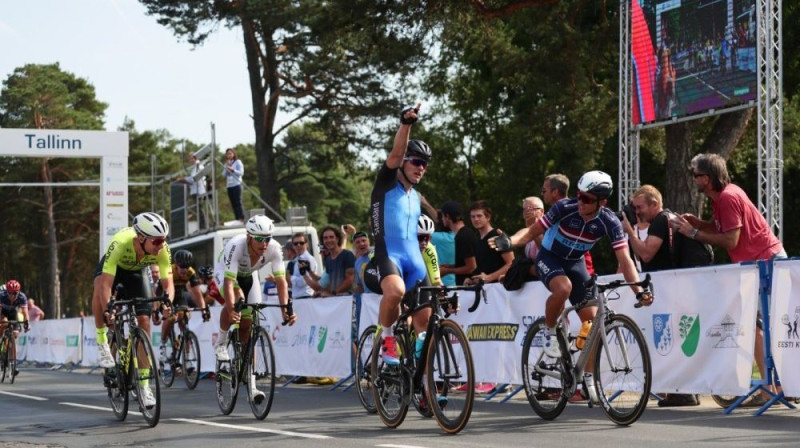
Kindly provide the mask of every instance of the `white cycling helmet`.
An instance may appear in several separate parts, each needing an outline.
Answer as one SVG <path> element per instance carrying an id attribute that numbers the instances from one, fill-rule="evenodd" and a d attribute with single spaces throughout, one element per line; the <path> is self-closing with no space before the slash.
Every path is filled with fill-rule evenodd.
<path id="1" fill-rule="evenodd" d="M 271 237 L 274 232 L 274 224 L 271 219 L 263 215 L 253 215 L 247 222 L 245 226 L 247 233 L 252 236 L 265 237 Z"/>
<path id="2" fill-rule="evenodd" d="M 594 194 L 600 200 L 608 198 L 612 193 L 613 189 L 613 182 L 611 176 L 602 171 L 595 170 L 586 173 L 578 180 L 578 190 L 582 192 Z"/>
<path id="3" fill-rule="evenodd" d="M 159 237 L 166 238 L 169 233 L 169 226 L 165 220 L 158 214 L 150 212 L 145 212 L 136 216 L 133 221 L 133 229 L 139 234 L 149 237 L 157 238 Z"/>
<path id="4" fill-rule="evenodd" d="M 432 219 L 426 215 L 422 214 L 418 219 L 417 230 L 419 235 L 431 235 L 435 229 L 435 225 Z"/>

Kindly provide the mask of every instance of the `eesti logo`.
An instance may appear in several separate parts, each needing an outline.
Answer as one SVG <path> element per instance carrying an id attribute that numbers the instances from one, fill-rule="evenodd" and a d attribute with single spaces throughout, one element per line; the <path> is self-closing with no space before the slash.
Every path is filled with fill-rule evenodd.
<path id="1" fill-rule="evenodd" d="M 679 334 L 683 341 L 680 348 L 687 357 L 693 356 L 698 347 L 700 336 L 700 323 L 699 314 L 692 315 L 682 315 L 679 324 Z"/>
<path id="2" fill-rule="evenodd" d="M 67 335 L 66 338 L 66 346 L 69 347 L 77 347 L 79 342 L 79 336 L 77 335 Z"/>
<path id="3" fill-rule="evenodd" d="M 674 345 L 674 336 L 672 328 L 671 314 L 654 314 L 652 318 L 653 322 L 653 336 L 656 350 L 659 355 L 665 356 L 670 353 Z"/>
<path id="4" fill-rule="evenodd" d="M 319 342 L 317 346 L 317 350 L 320 354 L 321 353 L 323 352 L 326 344 L 327 338 L 328 330 L 327 326 L 321 326 L 319 329 Z"/>

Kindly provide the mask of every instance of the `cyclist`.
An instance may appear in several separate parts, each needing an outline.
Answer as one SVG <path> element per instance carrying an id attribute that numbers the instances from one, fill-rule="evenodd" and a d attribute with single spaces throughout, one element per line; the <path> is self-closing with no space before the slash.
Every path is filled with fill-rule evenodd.
<path id="1" fill-rule="evenodd" d="M 565 198 L 555 202 L 545 215 L 530 226 L 520 230 L 510 238 L 504 234 L 490 239 L 490 245 L 500 251 L 506 251 L 515 246 L 522 246 L 543 233 L 542 247 L 535 261 L 537 275 L 551 293 L 546 302 L 545 317 L 546 321 L 544 351 L 550 357 L 557 358 L 561 356 L 555 329 L 557 318 L 564 308 L 567 298 L 575 306 L 590 298 L 591 289 L 585 287 L 585 282 L 590 279 L 583 257 L 603 235 L 609 237 L 622 273 L 627 282 L 639 282 L 638 274 L 629 254 L 627 243 L 621 224 L 615 213 L 606 207 L 607 201 L 613 190 L 613 182 L 609 175 L 601 171 L 589 171 L 579 179 L 577 198 Z M 638 286 L 631 286 L 642 305 L 650 305 L 653 300 L 652 294 Z M 578 312 L 582 322 L 593 321 L 597 307 L 583 307 Z M 587 374 L 584 379 L 591 401 L 598 402 L 591 374 Z M 587 364 L 587 371 L 591 371 L 592 366 Z"/>
<path id="2" fill-rule="evenodd" d="M 262 301 L 261 287 L 258 271 L 270 262 L 278 293 L 279 304 L 286 305 L 288 301 L 288 286 L 285 275 L 281 244 L 271 238 L 275 229 L 272 220 L 263 215 L 254 215 L 245 224 L 246 234 L 235 236 L 228 241 L 223 249 L 218 255 L 214 269 L 214 279 L 225 300 L 220 316 L 220 332 L 215 344 L 215 354 L 218 361 L 231 361 L 227 349 L 228 330 L 231 324 L 239 322 L 239 340 L 246 346 L 249 340 L 252 317 L 252 311 L 248 309 L 240 313 L 233 310 L 237 300 L 246 298 L 248 304 L 256 304 Z M 251 375 L 248 383 L 254 402 L 259 403 L 265 398 L 264 394 L 255 388 L 255 376 Z M 282 308 L 283 319 L 293 325 L 297 319 L 297 314 L 288 315 L 286 308 Z"/>
<path id="3" fill-rule="evenodd" d="M 400 313 L 400 304 L 406 291 L 421 281 L 427 284 L 425 263 L 418 247 L 416 224 L 421 214 L 420 197 L 414 188 L 424 176 L 432 155 L 429 146 L 420 140 L 409 140 L 412 125 L 417 121 L 420 104 L 415 108 L 407 108 L 400 113 L 401 122 L 394 139 L 393 148 L 378 174 L 371 195 L 371 217 L 375 242 L 375 262 L 383 296 L 379 307 L 379 322 L 382 328 L 382 359 L 388 365 L 399 365 L 393 326 Z M 432 310 L 427 308 L 413 315 L 413 324 L 417 335 L 425 330 Z"/>
<path id="4" fill-rule="evenodd" d="M 425 214 L 421 214 L 418 220 L 417 229 L 418 236 L 417 237 L 420 251 L 422 255 L 426 268 L 427 277 L 429 282 L 432 286 L 440 286 L 442 283 L 439 267 L 437 251 L 431 240 L 433 232 L 435 231 L 435 225 L 433 220 Z"/>
<path id="5" fill-rule="evenodd" d="M 196 308 L 202 308 L 203 321 L 206 322 L 210 319 L 210 313 L 208 309 L 204 304 L 203 297 L 200 287 L 200 281 L 192 265 L 193 260 L 193 256 L 191 252 L 185 249 L 179 249 L 173 255 L 173 262 L 172 266 L 173 278 L 173 282 L 176 293 L 173 301 L 173 305 L 178 306 L 189 306 L 190 298 Z M 181 316 L 175 314 L 168 318 L 163 319 L 162 326 L 160 349 L 160 362 L 165 363 L 167 359 L 166 346 L 168 335 L 172 333 L 175 320 L 179 320 L 178 321 L 182 331 L 185 325 Z"/>
<path id="6" fill-rule="evenodd" d="M 225 301 L 220 292 L 213 278 L 214 271 L 212 266 L 209 265 L 199 268 L 198 273 L 201 283 L 200 287 L 203 294 L 203 300 L 207 308 L 216 302 L 220 305 L 224 305 Z"/>
<path id="7" fill-rule="evenodd" d="M 29 329 L 29 320 L 27 302 L 27 297 L 21 290 L 21 284 L 12 278 L 5 283 L 5 288 L 0 293 L 0 334 L 5 330 L 9 320 L 14 321 L 20 321 L 26 333 Z M 11 354 L 16 358 L 16 345 L 5 349 L 11 350 Z M 19 332 L 16 329 L 13 333 L 15 342 Z M 19 372 L 15 369 L 12 376 L 16 376 Z"/>
<path id="8" fill-rule="evenodd" d="M 99 360 L 99 366 L 106 368 L 114 367 L 115 362 L 108 343 L 106 324 L 113 322 L 113 315 L 106 310 L 114 285 L 123 284 L 124 294 L 129 298 L 151 296 L 146 279 L 147 274 L 143 270 L 156 263 L 159 267 L 160 280 L 167 297 L 171 303 L 174 296 L 174 287 L 170 262 L 170 250 L 165 241 L 170 229 L 167 223 L 159 214 L 144 212 L 134 218 L 132 227 L 122 229 L 113 236 L 105 253 L 101 258 L 94 274 L 94 289 L 92 303 L 96 328 Z M 149 334 L 150 330 L 150 316 L 160 305 L 156 301 L 151 305 L 146 303 L 134 305 L 139 327 Z M 155 406 L 155 399 L 150 389 L 148 380 L 141 380 L 144 391 L 142 398 L 146 407 Z M 143 353 L 139 353 L 140 370 L 144 376 L 150 375 L 146 357 Z M 166 306 L 162 309 L 165 317 L 169 316 L 170 308 Z"/>

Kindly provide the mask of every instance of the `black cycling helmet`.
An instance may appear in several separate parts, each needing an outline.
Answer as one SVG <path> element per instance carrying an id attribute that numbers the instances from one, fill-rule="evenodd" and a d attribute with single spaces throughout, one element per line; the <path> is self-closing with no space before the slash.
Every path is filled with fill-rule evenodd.
<path id="1" fill-rule="evenodd" d="M 205 279 L 212 278 L 213 276 L 213 268 L 211 265 L 207 265 L 199 268 L 198 273 L 200 277 L 200 278 Z"/>
<path id="2" fill-rule="evenodd" d="M 414 157 L 422 159 L 426 161 L 430 161 L 432 157 L 432 153 L 430 147 L 424 142 L 420 140 L 411 139 L 408 143 L 405 155 L 405 157 Z"/>
<path id="3" fill-rule="evenodd" d="M 191 266 L 193 260 L 193 256 L 191 252 L 184 249 L 182 249 L 175 252 L 173 256 L 173 260 L 175 264 L 182 268 L 187 268 Z"/>

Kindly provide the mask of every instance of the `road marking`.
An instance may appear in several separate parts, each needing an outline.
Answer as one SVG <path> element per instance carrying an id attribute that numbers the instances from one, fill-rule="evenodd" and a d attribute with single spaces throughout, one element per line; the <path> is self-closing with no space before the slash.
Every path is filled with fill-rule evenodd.
<path id="1" fill-rule="evenodd" d="M 105 411 L 109 411 L 113 410 L 108 407 L 103 407 L 87 405 L 78 403 L 66 402 L 61 402 L 58 404 L 64 405 L 83 408 L 97 410 Z"/>
<path id="2" fill-rule="evenodd" d="M 49 399 L 47 398 L 34 396 L 15 393 L 10 392 L 0 391 L 0 395 L 1 394 L 23 398 L 39 401 L 46 401 Z"/>
<path id="3" fill-rule="evenodd" d="M 175 418 L 170 420 L 217 427 L 223 428 L 275 434 L 314 439 L 327 439 L 331 438 L 330 436 L 300 433 L 295 432 L 269 429 L 252 427 L 250 426 L 237 425 L 218 423 L 192 419 Z"/>
<path id="4" fill-rule="evenodd" d="M 378 446 L 376 447 L 393 448 L 426 448 L 421 446 L 406 445 L 386 444 L 380 444 L 375 446 Z"/>

